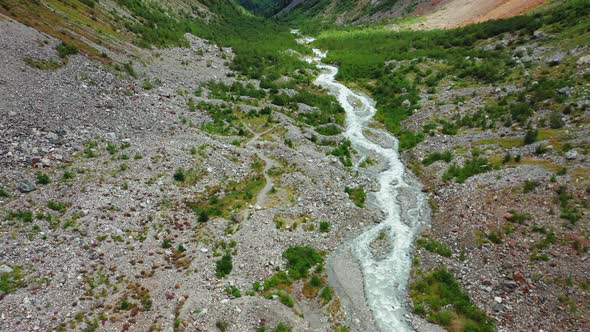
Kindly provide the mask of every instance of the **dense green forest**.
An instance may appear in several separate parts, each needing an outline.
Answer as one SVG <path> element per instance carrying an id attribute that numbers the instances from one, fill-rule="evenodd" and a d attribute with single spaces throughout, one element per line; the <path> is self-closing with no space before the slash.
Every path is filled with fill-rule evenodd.
<path id="1" fill-rule="evenodd" d="M 252 78 L 269 81 L 273 81 L 284 75 L 288 75 L 305 65 L 295 57 L 284 52 L 289 49 L 304 51 L 302 47 L 298 46 L 288 28 L 265 18 L 247 14 L 242 7 L 231 1 L 211 1 L 205 2 L 211 12 L 215 13 L 215 17 L 211 22 L 201 19 L 197 19 L 190 13 L 183 13 L 175 15 L 157 3 L 138 0 L 118 0 L 119 3 L 129 9 L 135 15 L 142 18 L 142 22 L 128 23 L 128 29 L 136 33 L 139 37 L 137 41 L 138 45 L 145 47 L 154 46 L 158 47 L 179 46 L 186 45 L 185 33 L 190 33 L 211 40 L 221 46 L 232 47 L 236 55 L 231 65 L 232 69 L 236 70 Z"/>
<path id="2" fill-rule="evenodd" d="M 292 0 L 240 0 L 240 4 L 252 12 L 256 14 L 268 17 L 272 16 L 278 13 L 282 9 L 288 5 Z"/>

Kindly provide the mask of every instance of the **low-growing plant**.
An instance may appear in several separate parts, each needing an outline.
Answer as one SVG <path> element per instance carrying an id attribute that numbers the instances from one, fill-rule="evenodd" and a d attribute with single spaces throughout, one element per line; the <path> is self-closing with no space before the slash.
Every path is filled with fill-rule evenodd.
<path id="1" fill-rule="evenodd" d="M 37 182 L 37 184 L 44 185 L 50 184 L 51 182 L 51 178 L 46 174 L 42 172 L 37 172 L 36 176 Z"/>
<path id="2" fill-rule="evenodd" d="M 447 151 L 443 152 L 434 152 L 425 157 L 422 161 L 423 165 L 428 166 L 432 164 L 437 161 L 443 161 L 447 163 L 451 161 L 453 159 L 453 155 L 451 151 Z"/>
<path id="3" fill-rule="evenodd" d="M 221 259 L 216 262 L 216 275 L 218 278 L 222 278 L 230 274 L 233 268 L 232 262 L 232 258 L 231 254 L 224 254 Z"/>
<path id="4" fill-rule="evenodd" d="M 299 246 L 291 246 L 283 253 L 283 257 L 287 260 L 287 268 L 289 272 L 289 276 L 295 279 L 299 279 L 307 277 L 309 270 L 314 266 L 319 264 L 323 264 L 323 259 L 321 255 L 314 249 L 309 247 Z"/>
<path id="5" fill-rule="evenodd" d="M 364 188 L 359 186 L 359 187 L 350 188 L 348 187 L 345 188 L 345 192 L 347 193 L 349 197 L 358 207 L 363 208 L 365 203 L 366 198 L 366 194 Z"/>
<path id="6" fill-rule="evenodd" d="M 330 223 L 326 221 L 321 221 L 320 224 L 319 228 L 320 232 L 324 233 L 329 232 L 330 228 Z"/>

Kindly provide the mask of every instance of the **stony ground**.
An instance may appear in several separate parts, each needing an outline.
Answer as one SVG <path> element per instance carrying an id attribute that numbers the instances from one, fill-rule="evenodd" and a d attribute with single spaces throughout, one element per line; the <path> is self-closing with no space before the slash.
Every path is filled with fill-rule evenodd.
<path id="1" fill-rule="evenodd" d="M 444 134 L 440 122 L 423 143 L 403 154 L 406 162 L 427 186 L 433 211 L 432 229 L 424 233 L 423 237 L 437 241 L 451 250 L 451 257 L 445 257 L 418 246 L 414 280 L 419 279 L 419 272 L 446 266 L 458 279 L 471 298 L 495 320 L 498 329 L 504 331 L 587 331 L 590 327 L 588 314 L 590 294 L 589 224 L 588 209 L 590 186 L 588 150 L 589 145 L 590 85 L 582 77 L 590 71 L 587 59 L 588 47 L 581 45 L 569 46 L 552 43 L 552 37 L 537 31 L 541 39 L 531 40 L 518 47 L 531 52 L 524 61 L 529 69 L 524 73 L 534 81 L 549 73 L 551 78 L 557 78 L 560 72 L 568 72 L 578 84 L 551 92 L 564 97 L 559 103 L 547 102 L 531 116 L 530 123 L 540 132 L 537 141 L 527 145 L 523 143 L 526 129 L 516 124 L 508 127 L 498 123 L 494 129 L 462 128 L 455 134 Z M 524 89 L 527 85 L 518 82 L 499 86 L 470 87 L 446 82 L 433 95 L 423 91 L 422 106 L 405 124 L 413 129 L 443 119 L 453 122 L 457 115 L 473 114 L 510 93 Z M 497 165 L 460 183 L 456 180 L 443 180 L 443 176 L 451 165 L 463 165 L 476 153 Z M 422 163 L 432 152 L 452 152 L 453 160 Z M 545 121 L 555 110 L 562 123 L 551 128 Z M 570 221 L 563 213 L 572 208 L 578 211 L 580 220 Z M 565 207 L 559 200 L 565 196 Z M 531 50 L 540 48 L 537 54 Z"/>
<path id="2" fill-rule="evenodd" d="M 335 295 L 331 301 L 318 300 L 317 293 L 303 296 L 302 282 L 297 282 L 286 290 L 294 301 L 292 307 L 279 303 L 279 296 L 253 291 L 253 284 L 267 279 L 286 266 L 282 254 L 291 245 L 306 245 L 329 253 L 341 240 L 379 217 L 377 212 L 357 207 L 344 191 L 345 187 L 374 186 L 368 179 L 346 170 L 339 160 L 326 154 L 329 148 L 316 145 L 309 140 L 314 129 L 302 126 L 273 105 L 273 113 L 263 118 L 242 118 L 250 133 L 245 137 L 217 136 L 200 129 L 211 120 L 207 111 L 187 106 L 191 99 L 221 105 L 224 101 L 208 99 L 206 87 L 200 96 L 189 97 L 208 80 L 231 82 L 235 79 L 226 65 L 233 53 L 190 36 L 191 48 L 145 51 L 141 62 L 135 62 L 133 71 L 102 65 L 81 55 L 70 55 L 67 64 L 54 70 L 41 70 L 26 63 L 25 59 L 56 59 L 55 40 L 4 17 L 0 19 L 0 58 L 2 69 L 0 81 L 0 211 L 0 270 L 7 292 L 0 294 L 0 331 L 71 330 L 245 331 L 267 326 L 270 330 L 283 323 L 297 331 L 331 331 L 334 326 L 346 321 Z M 223 213 L 202 223 L 191 207 L 213 196 L 225 203 Z M 224 252 L 232 253 L 233 269 L 226 278 L 216 277 L 216 263 Z M 239 104 L 245 111 L 264 107 Z M 320 221 L 329 226 L 320 233 Z M 252 195 L 237 195 L 242 189 Z M 175 175 L 183 168 L 183 179 Z"/>

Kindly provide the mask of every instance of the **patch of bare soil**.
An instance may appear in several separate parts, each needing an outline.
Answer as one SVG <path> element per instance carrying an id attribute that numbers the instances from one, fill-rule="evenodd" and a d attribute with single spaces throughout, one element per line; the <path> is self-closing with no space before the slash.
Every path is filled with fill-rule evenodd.
<path id="1" fill-rule="evenodd" d="M 515 16 L 536 8 L 541 5 L 547 2 L 547 0 L 462 0 L 450 0 L 446 1 L 434 0 L 429 3 L 422 6 L 416 10 L 415 14 L 426 14 L 426 20 L 419 25 L 423 28 L 451 28 L 490 20 Z"/>

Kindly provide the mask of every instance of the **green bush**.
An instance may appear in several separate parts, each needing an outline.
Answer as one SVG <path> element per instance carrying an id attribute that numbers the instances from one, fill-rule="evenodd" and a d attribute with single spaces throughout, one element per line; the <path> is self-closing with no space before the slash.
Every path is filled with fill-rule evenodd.
<path id="1" fill-rule="evenodd" d="M 454 321 L 459 321 L 465 326 L 470 326 L 470 331 L 494 332 L 495 328 L 493 320 L 486 316 L 485 312 L 475 306 L 471 301 L 468 295 L 462 291 L 460 286 L 451 273 L 443 268 L 432 270 L 410 286 L 410 292 L 416 313 L 420 314 L 430 321 L 441 325 L 448 328 L 452 325 Z"/>
<path id="2" fill-rule="evenodd" d="M 538 135 L 538 131 L 534 129 L 528 129 L 526 133 L 524 139 L 524 144 L 527 145 L 531 144 L 537 141 Z"/>
<path id="3" fill-rule="evenodd" d="M 366 200 L 366 194 L 364 188 L 359 186 L 359 187 L 352 188 L 346 187 L 345 190 L 349 197 L 358 207 L 363 208 Z"/>
<path id="4" fill-rule="evenodd" d="M 51 200 L 47 202 L 47 207 L 51 209 L 52 210 L 57 211 L 63 214 L 66 210 L 66 204 L 62 202 L 59 202 Z"/>
<path id="5" fill-rule="evenodd" d="M 20 288 L 26 286 L 26 285 L 23 279 L 24 278 L 24 274 L 21 267 L 13 266 L 11 272 L 5 273 L 0 274 L 0 293 L 5 294 L 11 293 Z"/>
<path id="6" fill-rule="evenodd" d="M 314 249 L 309 247 L 299 246 L 292 246 L 287 249 L 283 254 L 283 258 L 287 259 L 287 269 L 291 278 L 298 279 L 302 278 L 307 277 L 309 269 L 318 264 L 323 264 L 323 259 L 321 255 Z"/>
<path id="7" fill-rule="evenodd" d="M 216 275 L 218 278 L 222 278 L 231 273 L 231 272 L 233 268 L 232 262 L 232 258 L 231 254 L 225 254 L 221 259 L 216 262 Z"/>
<path id="8" fill-rule="evenodd" d="M 57 51 L 60 58 L 65 59 L 70 55 L 73 55 L 78 53 L 79 52 L 77 48 L 73 45 L 68 44 L 64 42 L 62 42 L 62 43 L 56 46 L 56 51 Z"/>
<path id="9" fill-rule="evenodd" d="M 50 184 L 51 183 L 51 179 L 47 174 L 40 172 L 39 171 L 36 175 L 37 180 L 37 184 L 44 185 Z"/>
<path id="10" fill-rule="evenodd" d="M 173 176 L 174 180 L 178 182 L 183 182 L 186 180 L 186 176 L 185 172 L 183 168 L 178 168 L 175 172 Z"/>
<path id="11" fill-rule="evenodd" d="M 443 161 L 447 163 L 451 161 L 453 159 L 453 155 L 451 151 L 446 151 L 444 152 L 434 152 L 425 157 L 423 161 L 422 160 L 423 165 L 428 166 L 432 164 L 437 161 Z"/>
<path id="12" fill-rule="evenodd" d="M 483 158 L 474 158 L 466 161 L 463 167 L 460 167 L 456 165 L 452 165 L 445 173 L 443 176 L 443 181 L 448 181 L 454 178 L 458 183 L 462 183 L 470 177 L 479 174 L 484 173 L 492 169 L 487 159 Z"/>
<path id="13" fill-rule="evenodd" d="M 319 227 L 320 232 L 325 233 L 329 232 L 330 228 L 330 223 L 326 221 L 321 221 Z"/>
<path id="14" fill-rule="evenodd" d="M 436 253 L 442 256 L 447 257 L 451 257 L 452 253 L 451 249 L 445 245 L 433 239 L 425 238 L 421 238 L 416 241 L 418 247 L 422 247 L 431 252 Z"/>

